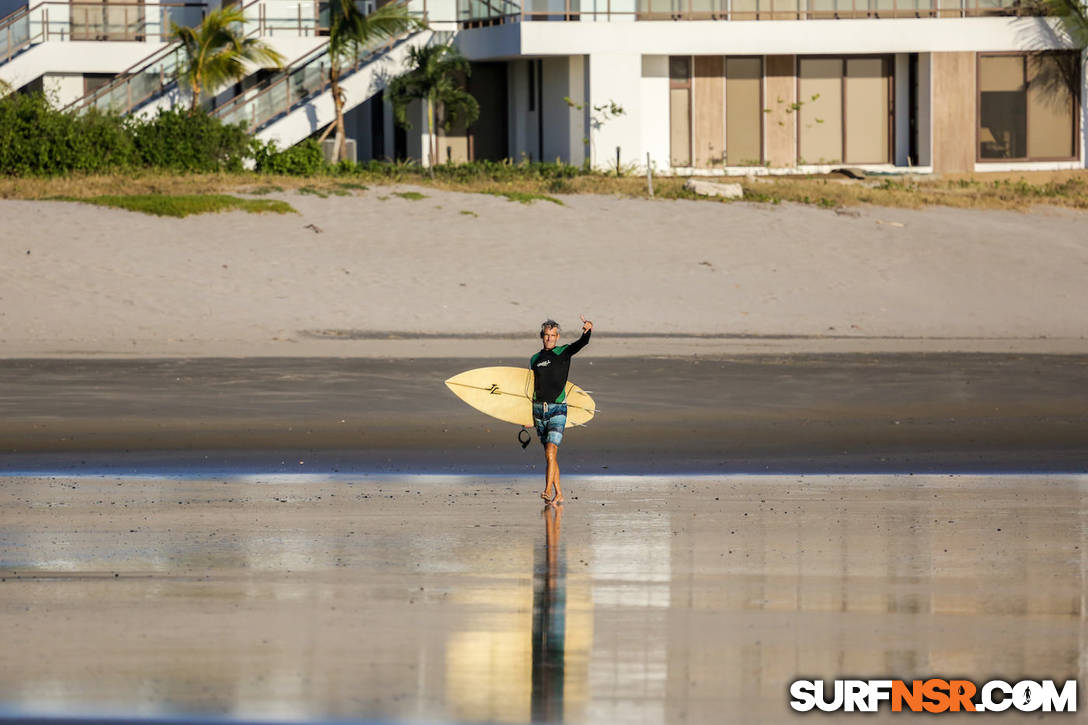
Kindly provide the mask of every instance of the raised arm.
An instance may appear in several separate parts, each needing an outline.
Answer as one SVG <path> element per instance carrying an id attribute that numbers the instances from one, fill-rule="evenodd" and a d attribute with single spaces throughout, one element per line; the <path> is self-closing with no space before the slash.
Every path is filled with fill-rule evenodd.
<path id="1" fill-rule="evenodd" d="M 568 345 L 565 352 L 570 355 L 574 355 L 588 344 L 590 339 L 593 326 L 592 322 L 581 316 L 583 324 L 583 331 L 581 337 L 574 342 Z"/>

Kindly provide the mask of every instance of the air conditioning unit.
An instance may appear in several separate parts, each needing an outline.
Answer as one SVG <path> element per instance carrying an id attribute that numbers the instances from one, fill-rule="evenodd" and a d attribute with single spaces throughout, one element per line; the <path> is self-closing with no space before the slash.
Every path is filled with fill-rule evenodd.
<path id="1" fill-rule="evenodd" d="M 335 148 L 335 140 L 328 138 L 322 142 L 322 149 L 323 155 L 326 161 L 331 163 L 334 156 Z M 357 162 L 357 154 L 356 139 L 347 138 L 346 141 L 346 160 L 353 162 Z"/>

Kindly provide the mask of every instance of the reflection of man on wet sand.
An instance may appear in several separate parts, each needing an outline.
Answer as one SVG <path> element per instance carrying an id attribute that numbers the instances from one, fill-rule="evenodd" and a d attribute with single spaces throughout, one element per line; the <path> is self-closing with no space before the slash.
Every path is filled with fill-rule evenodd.
<path id="1" fill-rule="evenodd" d="M 540 335 L 544 347 L 531 358 L 529 366 L 533 372 L 534 390 L 532 409 L 534 424 L 539 438 L 545 449 L 546 463 L 546 486 L 541 496 L 547 503 L 560 504 L 564 501 L 560 486 L 560 473 L 557 460 L 558 450 L 566 423 L 567 407 L 565 400 L 567 379 L 572 356 L 588 344 L 593 326 L 592 322 L 581 316 L 583 331 L 581 337 L 575 342 L 557 347 L 560 331 L 559 323 L 548 318 L 541 326 Z M 554 495 L 550 497 L 549 493 L 554 487 Z"/>
<path id="2" fill-rule="evenodd" d="M 534 567 L 531 717 L 534 722 L 561 722 L 563 718 L 565 663 L 565 561 L 560 555 L 560 527 L 562 512 L 560 507 L 548 506 L 544 508 L 545 530 L 544 562 L 536 561 Z"/>

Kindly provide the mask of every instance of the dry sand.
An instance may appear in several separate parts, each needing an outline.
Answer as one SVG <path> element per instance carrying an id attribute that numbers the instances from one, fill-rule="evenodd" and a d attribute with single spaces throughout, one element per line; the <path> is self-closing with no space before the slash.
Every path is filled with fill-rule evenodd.
<path id="1" fill-rule="evenodd" d="M 541 318 L 551 315 L 572 330 L 583 312 L 599 326 L 595 355 L 779 352 L 966 351 L 1087 352 L 1088 246 L 1084 214 L 1052 209 L 1030 213 L 862 208 L 844 215 L 810 206 L 631 200 L 590 196 L 564 196 L 562 207 L 543 201 L 524 205 L 485 195 L 422 190 L 427 198 L 415 202 L 390 195 L 398 188 L 382 187 L 347 198 L 282 194 L 301 214 L 284 216 L 235 213 L 171 219 L 65 202 L 1 201 L 0 348 L 2 356 L 450 356 L 519 354 Z"/>

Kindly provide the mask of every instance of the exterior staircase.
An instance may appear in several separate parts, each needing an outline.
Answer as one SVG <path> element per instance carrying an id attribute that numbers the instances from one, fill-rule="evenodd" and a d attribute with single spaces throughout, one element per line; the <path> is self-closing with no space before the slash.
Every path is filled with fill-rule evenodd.
<path id="1" fill-rule="evenodd" d="M 227 123 L 244 123 L 257 138 L 266 141 L 276 141 L 281 148 L 293 145 L 311 136 L 335 120 L 335 112 L 328 80 L 328 61 L 327 46 L 323 46 L 293 63 L 263 86 L 237 96 L 213 110 L 213 114 Z M 361 52 L 357 61 L 342 72 L 340 84 L 345 96 L 344 112 L 350 110 L 382 91 L 391 78 L 402 73 L 411 48 L 444 41 L 448 34 L 422 29 L 391 40 L 377 43 Z"/>

